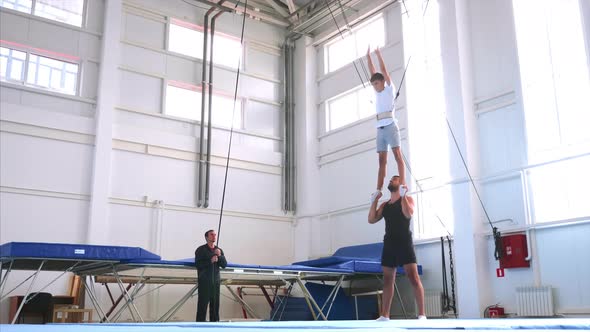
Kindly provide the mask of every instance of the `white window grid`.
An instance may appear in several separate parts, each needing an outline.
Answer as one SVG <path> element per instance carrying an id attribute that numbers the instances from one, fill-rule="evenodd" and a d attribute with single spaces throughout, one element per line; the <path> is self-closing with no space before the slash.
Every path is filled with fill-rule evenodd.
<path id="1" fill-rule="evenodd" d="M 27 53 L 13 49 L 2 47 L 0 49 L 0 58 L 2 71 L 0 74 L 3 80 L 17 82 L 23 82 L 24 78 L 25 67 L 27 62 Z"/>
<path id="2" fill-rule="evenodd" d="M 167 50 L 173 52 L 199 59 L 202 59 L 203 49 L 204 28 L 198 25 L 172 18 L 169 21 L 167 41 Z M 214 37 L 214 49 L 213 60 L 214 64 L 236 69 L 242 66 L 242 62 L 244 50 L 238 38 L 218 31 L 216 31 Z M 211 39 L 209 35 L 208 42 L 208 56 L 210 56 L 210 43 Z M 184 34 L 186 39 L 191 39 L 190 43 L 183 41 L 182 34 Z"/>
<path id="3" fill-rule="evenodd" d="M 56 59 L 27 51 L 2 46 L 0 59 L 2 63 L 1 79 L 5 81 L 70 95 L 79 95 L 80 77 L 80 64 Z M 20 65 L 20 73 L 14 73 L 15 68 L 19 68 Z"/>
<path id="4" fill-rule="evenodd" d="M 345 93 L 330 99 L 326 101 L 326 132 L 332 131 L 374 115 L 375 114 L 374 97 L 373 87 L 369 85 L 363 88 L 362 86 L 355 88 Z M 344 110 L 338 106 L 348 107 L 350 109 Z M 341 119 L 347 115 L 349 119 Z M 344 112 L 350 112 L 347 114 Z"/>
<path id="5" fill-rule="evenodd" d="M 173 81 L 169 81 L 166 87 L 166 93 L 164 110 L 164 114 L 195 121 L 200 121 L 200 114 L 202 99 L 201 89 L 193 85 L 181 82 Z M 219 127 L 227 128 L 231 127 L 231 121 L 234 110 L 234 101 L 233 97 L 222 93 L 213 92 L 212 124 Z M 235 115 L 233 125 L 234 129 L 241 129 L 243 125 L 243 101 L 238 97 L 235 106 Z M 205 96 L 207 99 L 205 105 L 205 123 L 208 123 L 208 96 L 206 92 Z M 181 102 L 172 98 L 171 94 L 176 94 L 176 98 L 185 98 L 189 101 Z M 190 104 L 190 110 L 185 107 Z"/>
<path id="6" fill-rule="evenodd" d="M 85 23 L 87 2 L 86 0 L 69 0 L 65 1 L 45 0 L 0 0 L 0 7 L 6 8 L 10 9 L 62 23 L 79 27 L 83 27 Z M 60 4 L 63 6 L 59 7 L 51 4 L 54 3 Z"/>
<path id="7" fill-rule="evenodd" d="M 326 44 L 324 48 L 325 53 L 324 62 L 324 71 L 326 74 L 339 69 L 353 61 L 364 56 L 369 45 L 373 49 L 377 47 L 383 47 L 386 43 L 385 21 L 382 15 L 377 15 L 376 17 L 353 29 L 352 32 L 344 31 L 342 33 L 343 38 L 339 35 L 332 41 Z M 380 26 L 382 31 L 376 33 L 372 33 L 368 31 L 375 26 Z"/>

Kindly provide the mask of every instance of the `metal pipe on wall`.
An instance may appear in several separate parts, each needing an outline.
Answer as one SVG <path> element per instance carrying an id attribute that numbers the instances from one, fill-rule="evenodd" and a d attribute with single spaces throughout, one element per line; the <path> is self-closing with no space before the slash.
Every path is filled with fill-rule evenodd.
<path id="1" fill-rule="evenodd" d="M 213 80 L 213 56 L 214 44 L 215 26 L 216 20 L 224 11 L 219 11 L 221 12 L 216 13 L 211 20 L 211 30 L 210 55 L 209 71 L 208 110 L 207 137 L 206 171 L 205 180 L 205 197 L 204 206 L 206 209 L 209 205 L 210 172 L 211 149 L 212 115 L 212 102 Z M 226 0 L 220 0 L 218 4 L 221 5 Z M 204 101 L 204 96 L 202 98 Z"/>
<path id="2" fill-rule="evenodd" d="M 283 131 L 284 136 L 283 145 L 283 179 L 282 183 L 283 191 L 282 204 L 284 212 L 293 212 L 295 209 L 296 192 L 295 194 L 295 146 L 294 135 L 295 125 L 294 104 L 293 100 L 294 96 L 294 83 L 293 79 L 294 67 L 294 59 L 293 55 L 294 45 L 294 40 L 300 36 L 291 34 L 285 39 L 284 46 L 284 112 Z"/>
<path id="3" fill-rule="evenodd" d="M 203 205 L 202 180 L 203 174 L 202 165 L 204 161 L 203 159 L 204 139 L 203 141 L 204 133 L 204 129 L 205 101 L 204 94 L 206 90 L 206 74 L 207 52 L 208 31 L 209 15 L 215 11 L 216 7 L 212 6 L 206 13 L 204 17 L 204 29 L 202 66 L 201 99 L 201 110 L 199 143 L 199 159 L 197 162 L 197 177 L 198 181 L 197 188 L 197 207 L 201 207 Z"/>
<path id="4" fill-rule="evenodd" d="M 296 186 L 295 157 L 296 150 L 295 149 L 295 118 L 294 105 L 295 107 L 294 98 L 294 43 L 290 47 L 290 52 L 289 63 L 291 75 L 289 79 L 290 87 L 290 97 L 291 95 L 290 104 L 290 134 L 290 165 L 289 163 L 290 171 L 290 190 L 289 211 L 295 211 L 296 192 L 295 190 Z"/>
<path id="5" fill-rule="evenodd" d="M 290 92 L 288 80 L 291 76 L 289 64 L 290 44 L 290 39 L 286 38 L 283 46 L 284 50 L 284 95 L 283 142 L 283 163 L 282 167 L 283 179 L 283 193 L 282 197 L 283 203 L 283 209 L 285 212 L 289 211 L 289 167 L 288 169 L 289 161 L 289 151 L 290 147 L 289 142 L 289 123 L 290 101 Z"/>

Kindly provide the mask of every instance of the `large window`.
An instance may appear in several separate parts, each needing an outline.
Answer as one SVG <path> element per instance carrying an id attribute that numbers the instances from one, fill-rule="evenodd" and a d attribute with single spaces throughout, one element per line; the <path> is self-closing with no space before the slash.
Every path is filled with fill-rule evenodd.
<path id="1" fill-rule="evenodd" d="M 450 138 L 445 117 L 447 104 L 446 100 L 441 41 L 440 4 L 435 1 L 430 1 L 426 12 L 421 1 L 406 2 L 409 15 L 403 15 L 404 53 L 412 55 L 412 63 L 408 68 L 405 84 L 405 94 L 407 107 L 409 151 L 403 151 L 409 158 L 406 172 L 407 182 L 412 184 L 412 190 L 424 189 L 424 193 L 417 195 L 417 206 L 413 225 L 416 237 L 420 239 L 424 239 L 446 235 L 454 232 L 454 187 L 443 184 L 451 180 L 451 156 L 459 157 Z"/>
<path id="2" fill-rule="evenodd" d="M 331 131 L 375 114 L 374 97 L 374 92 L 373 87 L 369 85 L 364 88 L 358 88 L 344 94 L 331 99 L 326 102 L 326 131 Z"/>
<path id="3" fill-rule="evenodd" d="M 524 107 L 525 113 L 529 158 L 532 163 L 542 162 L 561 157 L 570 150 L 576 145 L 590 142 L 590 132 L 587 128 L 590 118 L 590 82 L 588 62 L 584 41 L 583 25 L 578 0 L 565 0 L 557 2 L 545 0 L 521 0 L 513 2 Z"/>
<path id="4" fill-rule="evenodd" d="M 352 33 L 343 32 L 343 39 L 339 36 L 332 42 L 326 45 L 325 50 L 325 73 L 334 71 L 350 63 L 356 59 L 365 56 L 368 47 L 374 48 L 385 46 L 385 28 L 382 16 L 378 17 L 367 23 L 357 28 L 353 29 Z"/>
<path id="5" fill-rule="evenodd" d="M 53 90 L 68 94 L 75 95 L 76 91 L 78 72 L 78 65 L 32 54 L 30 54 L 28 64 L 27 82 L 28 84 Z"/>
<path id="6" fill-rule="evenodd" d="M 11 9 L 30 14 L 32 9 L 32 0 L 0 0 L 0 6 Z"/>
<path id="7" fill-rule="evenodd" d="M 173 19 L 169 28 L 169 51 L 178 53 L 201 59 L 203 55 L 203 43 L 204 35 L 202 27 L 183 21 Z M 232 68 L 238 68 L 241 59 L 242 49 L 239 39 L 227 35 L 216 31 L 214 38 L 213 63 Z M 208 43 L 209 48 L 211 39 L 209 36 Z"/>
<path id="8" fill-rule="evenodd" d="M 0 47 L 0 55 L 1 65 L 0 72 L 2 80 L 21 83 L 54 91 L 71 95 L 76 95 L 78 79 L 79 65 L 75 63 L 66 62 L 30 53 L 4 47 Z"/>
<path id="9" fill-rule="evenodd" d="M 562 0 L 557 2 L 546 0 L 519 0 L 513 2 L 515 26 L 526 128 L 528 159 L 531 164 L 553 162 L 549 165 L 533 169 L 528 172 L 533 222 L 557 221 L 590 216 L 590 205 L 583 199 L 587 196 L 589 159 L 585 157 L 559 162 L 563 158 L 590 152 L 590 131 L 587 127 L 590 122 L 590 78 L 588 65 L 589 57 L 585 44 L 582 15 L 579 0 Z"/>
<path id="10" fill-rule="evenodd" d="M 0 47 L 0 58 L 1 64 L 0 69 L 1 73 L 0 73 L 2 80 L 15 81 L 22 82 L 23 80 L 24 71 L 26 60 L 26 53 L 19 51 L 3 47 Z"/>
<path id="11" fill-rule="evenodd" d="M 166 97 L 165 113 L 174 116 L 193 120 L 200 121 L 202 93 L 200 89 L 194 86 L 177 82 L 172 82 L 167 86 Z M 212 99 L 212 124 L 221 127 L 231 127 L 232 116 L 234 117 L 233 128 L 241 128 L 242 110 L 242 105 L 241 100 L 237 100 L 235 106 L 235 116 L 234 113 L 234 101 L 232 97 L 219 94 L 213 94 Z M 205 109 L 205 122 L 208 122 L 208 106 L 206 102 Z"/>
<path id="12" fill-rule="evenodd" d="M 0 0 L 0 6 L 46 18 L 52 20 L 57 21 L 76 26 L 81 27 L 83 20 L 84 0 Z"/>

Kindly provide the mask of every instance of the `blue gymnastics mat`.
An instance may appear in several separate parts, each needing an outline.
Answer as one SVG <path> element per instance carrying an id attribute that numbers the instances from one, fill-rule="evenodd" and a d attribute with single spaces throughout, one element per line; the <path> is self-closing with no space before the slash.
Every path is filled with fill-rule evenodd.
<path id="1" fill-rule="evenodd" d="M 272 321 L 248 322 L 187 323 L 153 323 L 131 324 L 120 323 L 116 324 L 57 324 L 35 325 L 0 325 L 0 331 L 5 332 L 122 332 L 190 332 L 194 331 L 204 332 L 245 331 L 243 332 L 258 331 L 295 332 L 300 331 L 327 331 L 331 332 L 342 331 L 412 331 L 431 331 L 482 330 L 489 331 L 526 330 L 590 330 L 590 319 L 575 319 L 558 318 L 554 319 L 446 319 L 416 320 L 393 320 L 386 322 L 368 321 L 308 321 L 276 322 Z"/>

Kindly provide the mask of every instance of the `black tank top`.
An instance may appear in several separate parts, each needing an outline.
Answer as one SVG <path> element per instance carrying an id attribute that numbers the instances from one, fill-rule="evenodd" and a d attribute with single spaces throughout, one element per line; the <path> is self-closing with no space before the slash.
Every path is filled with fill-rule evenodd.
<path id="1" fill-rule="evenodd" d="M 386 203 L 382 213 L 385 220 L 385 232 L 384 241 L 405 242 L 412 240 L 412 234 L 410 230 L 410 222 L 411 218 L 406 218 L 402 211 L 401 198 L 391 204 Z"/>

